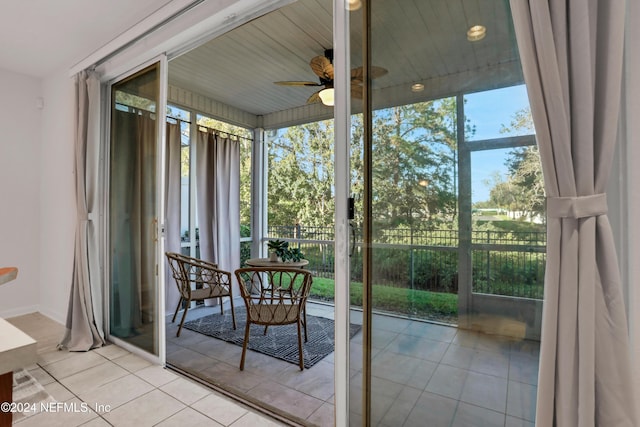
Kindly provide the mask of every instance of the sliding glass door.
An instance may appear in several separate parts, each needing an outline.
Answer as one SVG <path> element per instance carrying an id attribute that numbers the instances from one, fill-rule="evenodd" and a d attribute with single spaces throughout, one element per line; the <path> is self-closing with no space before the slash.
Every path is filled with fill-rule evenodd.
<path id="1" fill-rule="evenodd" d="M 541 172 L 508 1 L 492 0 L 480 7 L 477 2 L 434 0 L 396 2 L 363 0 L 362 7 L 352 14 L 352 61 L 359 59 L 353 52 L 362 51 L 363 72 L 352 72 L 352 82 L 362 83 L 362 132 L 353 135 L 362 138 L 362 257 L 352 264 L 352 272 L 360 272 L 361 288 L 352 283 L 351 298 L 361 299 L 363 331 L 359 348 L 351 347 L 349 424 L 353 426 L 389 425 L 422 426 L 482 425 L 486 426 L 533 425 L 535 418 L 537 373 L 545 255 L 544 230 L 544 198 L 540 191 Z M 356 164 L 351 165 L 353 176 L 357 176 Z"/>
<path id="2" fill-rule="evenodd" d="M 162 169 L 162 146 L 165 118 L 161 87 L 161 63 L 157 62 L 112 84 L 111 89 L 111 113 L 109 155 L 108 237 L 109 295 L 109 336 L 126 347 L 132 347 L 162 360 L 164 356 L 162 341 L 164 322 L 160 321 L 163 312 L 160 270 L 158 265 L 163 265 L 162 252 L 161 225 Z"/>

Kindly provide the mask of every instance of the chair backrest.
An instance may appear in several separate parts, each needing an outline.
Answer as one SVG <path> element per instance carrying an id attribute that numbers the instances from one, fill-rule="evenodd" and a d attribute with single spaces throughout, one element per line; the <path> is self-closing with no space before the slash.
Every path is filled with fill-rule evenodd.
<path id="1" fill-rule="evenodd" d="M 307 270 L 282 267 L 249 267 L 236 270 L 235 274 L 239 284 L 241 295 L 247 307 L 247 312 L 251 321 L 259 321 L 263 323 L 279 323 L 278 319 L 264 319 L 264 311 L 260 308 L 270 307 L 269 312 L 275 314 L 283 311 L 287 313 L 284 317 L 291 320 L 291 307 L 296 307 L 295 313 L 300 313 L 300 308 L 306 303 L 312 284 L 312 274 Z M 260 319 L 252 317 L 258 313 L 263 313 Z"/>
<path id="2" fill-rule="evenodd" d="M 167 251 L 166 256 L 174 278 L 182 296 L 186 298 L 190 297 L 192 290 L 192 283 L 197 288 L 211 288 L 216 294 L 225 295 L 231 295 L 231 273 L 218 269 L 216 264 L 203 260 L 180 254 Z"/>
<path id="3" fill-rule="evenodd" d="M 184 295 L 183 290 L 184 286 L 189 286 L 188 277 L 182 265 L 182 255 L 176 253 L 170 252 L 166 252 L 165 254 L 174 279 L 181 295 Z"/>

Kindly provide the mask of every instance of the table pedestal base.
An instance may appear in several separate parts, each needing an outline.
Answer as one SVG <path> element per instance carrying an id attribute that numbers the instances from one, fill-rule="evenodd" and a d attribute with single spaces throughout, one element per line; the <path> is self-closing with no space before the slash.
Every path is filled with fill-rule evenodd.
<path id="1" fill-rule="evenodd" d="M 7 402 L 12 403 L 13 372 L 10 372 L 0 375 L 0 403 Z M 0 427 L 11 427 L 12 423 L 12 413 L 9 411 L 6 412 L 0 411 Z"/>

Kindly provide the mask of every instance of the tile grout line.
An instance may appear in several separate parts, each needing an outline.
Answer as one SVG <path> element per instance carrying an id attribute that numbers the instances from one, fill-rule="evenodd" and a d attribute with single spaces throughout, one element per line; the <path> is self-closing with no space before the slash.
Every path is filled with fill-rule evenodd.
<path id="1" fill-rule="evenodd" d="M 42 369 L 55 380 L 55 382 L 65 389 L 76 398 L 81 402 L 88 403 L 62 383 L 61 383 L 59 379 L 54 376 L 42 366 L 38 364 L 38 365 Z M 92 412 L 98 416 L 91 419 L 79 425 L 80 426 L 98 418 L 100 418 L 109 425 L 114 426 L 104 418 L 103 415 L 97 412 L 91 408 Z M 83 372 L 87 370 L 85 370 L 77 372 Z M 101 354 L 100 356 L 104 358 Z"/>

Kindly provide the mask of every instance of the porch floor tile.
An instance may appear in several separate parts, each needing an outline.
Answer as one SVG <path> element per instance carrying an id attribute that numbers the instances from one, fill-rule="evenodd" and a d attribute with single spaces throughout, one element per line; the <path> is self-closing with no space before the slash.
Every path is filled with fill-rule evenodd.
<path id="1" fill-rule="evenodd" d="M 372 392 L 372 425 L 387 426 L 446 426 L 479 425 L 508 427 L 517 425 L 528 426 L 534 421 L 535 397 L 539 348 L 539 342 L 516 340 L 469 331 L 434 323 L 376 314 L 374 320 L 372 359 L 373 365 Z M 302 371 L 295 365 L 248 350 L 244 372 L 239 370 L 241 347 L 182 329 L 181 337 L 174 337 L 178 325 L 167 322 L 167 362 L 191 373 L 198 370 L 203 378 L 254 403 L 277 407 L 277 412 L 312 425 L 333 426 L 333 352 L 315 366 Z M 362 348 L 362 332 L 351 339 L 351 379 L 350 400 L 352 426 L 361 418 Z M 308 314 L 333 318 L 333 306 L 309 302 Z M 188 311 L 187 321 L 218 311 L 213 307 L 199 307 Z M 352 321 L 362 320 L 361 313 L 354 310 Z"/>

